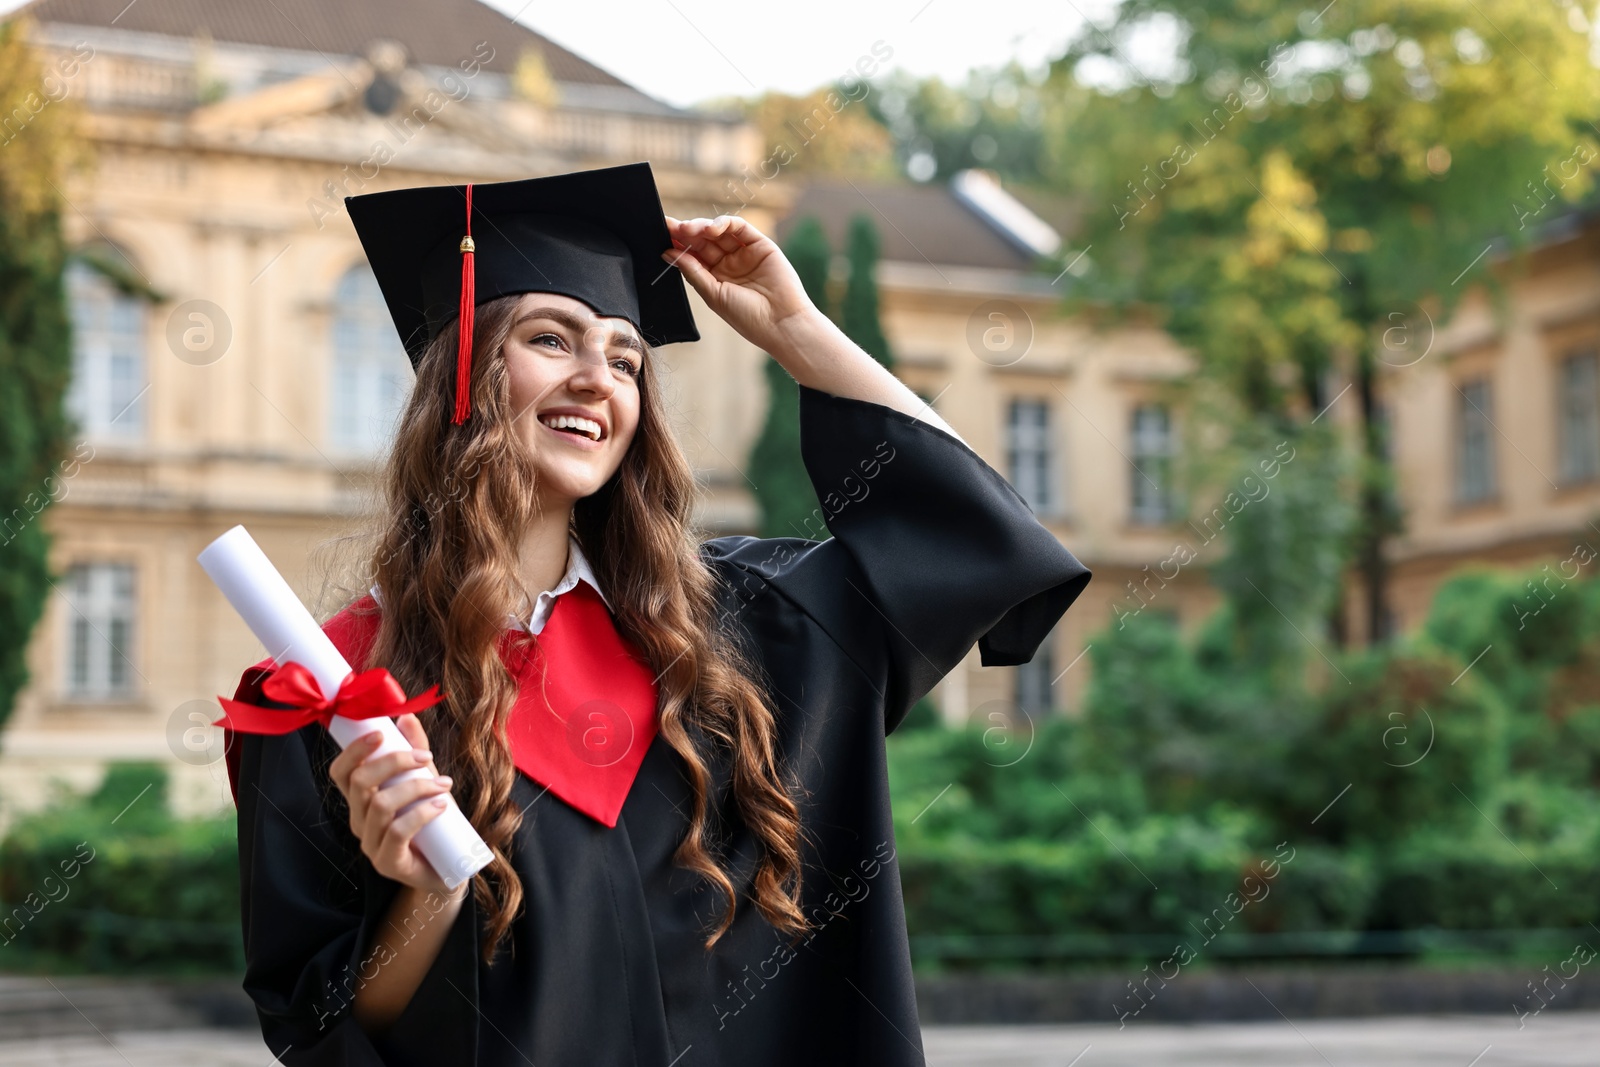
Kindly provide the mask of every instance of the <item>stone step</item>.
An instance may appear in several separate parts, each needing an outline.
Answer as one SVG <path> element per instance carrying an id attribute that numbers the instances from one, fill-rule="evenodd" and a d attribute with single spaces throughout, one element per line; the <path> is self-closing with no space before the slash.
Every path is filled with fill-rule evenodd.
<path id="1" fill-rule="evenodd" d="M 95 1036 L 97 1032 L 181 1030 L 208 1028 L 254 1029 L 257 1025 L 254 1008 L 235 977 L 199 980 L 161 980 L 128 978 L 0 976 L 0 1040 L 10 1041 L 59 1036 Z"/>

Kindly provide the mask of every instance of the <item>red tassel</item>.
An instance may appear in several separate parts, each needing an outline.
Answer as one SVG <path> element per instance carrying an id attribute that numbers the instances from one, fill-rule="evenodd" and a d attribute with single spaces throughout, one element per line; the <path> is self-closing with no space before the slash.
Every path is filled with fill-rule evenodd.
<path id="1" fill-rule="evenodd" d="M 475 274 L 474 257 L 475 247 L 471 232 L 472 210 L 472 183 L 466 185 L 466 234 L 459 245 L 462 256 L 460 299 L 458 321 L 458 343 L 455 405 L 452 423 L 463 424 L 470 414 L 470 385 L 475 303 Z"/>

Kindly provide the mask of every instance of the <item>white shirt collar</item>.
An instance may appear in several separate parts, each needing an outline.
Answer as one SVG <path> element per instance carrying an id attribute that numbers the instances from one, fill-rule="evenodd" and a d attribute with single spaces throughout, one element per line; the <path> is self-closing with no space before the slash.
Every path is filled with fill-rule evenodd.
<path id="1" fill-rule="evenodd" d="M 585 581 L 596 591 L 609 611 L 611 606 L 600 587 L 590 565 L 575 538 L 569 534 L 569 560 L 566 572 L 554 588 L 540 593 L 536 599 L 529 624 L 518 623 L 535 635 L 541 632 L 548 618 L 557 597 L 575 587 L 580 578 Z"/>
<path id="2" fill-rule="evenodd" d="M 556 598 L 575 587 L 580 579 L 588 583 L 596 592 L 609 611 L 611 606 L 593 573 L 591 566 L 575 538 L 569 534 L 569 559 L 566 571 L 556 586 L 538 594 L 529 620 L 525 621 L 514 615 L 508 615 L 508 625 L 525 629 L 536 635 L 541 632 L 553 608 Z M 382 608 L 380 589 L 376 584 L 371 587 L 370 593 Z"/>

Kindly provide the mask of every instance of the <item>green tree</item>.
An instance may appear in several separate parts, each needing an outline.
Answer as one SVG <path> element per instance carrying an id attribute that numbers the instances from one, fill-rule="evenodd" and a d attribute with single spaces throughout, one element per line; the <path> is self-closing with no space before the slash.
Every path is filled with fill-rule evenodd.
<path id="1" fill-rule="evenodd" d="M 894 358 L 888 341 L 882 329 L 879 312 L 879 297 L 875 275 L 875 269 L 880 253 L 879 235 L 870 217 L 859 213 L 851 219 L 847 241 L 849 273 L 841 311 L 841 328 L 845 334 L 871 356 L 887 368 L 893 369 Z"/>
<path id="2" fill-rule="evenodd" d="M 1082 193 L 1090 206 L 1078 247 L 1092 244 L 1094 264 L 1078 294 L 1114 308 L 1160 306 L 1174 335 L 1197 354 L 1203 376 L 1226 392 L 1239 412 L 1308 422 L 1341 397 L 1327 395 L 1328 369 L 1341 365 L 1351 376 L 1360 429 L 1359 526 L 1353 547 L 1367 597 L 1369 633 L 1384 637 L 1388 614 L 1383 544 L 1400 527 L 1381 432 L 1379 374 L 1385 361 L 1398 367 L 1420 358 L 1427 338 L 1394 329 L 1403 322 L 1442 321 L 1472 283 L 1498 284 L 1485 247 L 1498 236 L 1512 249 L 1526 246 L 1561 207 L 1590 192 L 1600 98 L 1581 9 L 1547 0 L 1506 0 L 1490 14 L 1473 0 L 1350 0 L 1317 12 L 1243 0 L 1127 0 L 1107 28 L 1089 28 L 1054 67 L 1051 85 L 1078 109 L 1054 134 L 1049 167 L 1056 180 Z M 1176 27 L 1177 50 L 1155 74 L 1131 66 L 1126 41 L 1162 23 Z"/>
<path id="3" fill-rule="evenodd" d="M 827 532 L 818 500 L 805 469 L 800 450 L 798 384 L 777 361 L 769 358 L 764 367 L 769 397 L 766 420 L 752 450 L 746 472 L 761 512 L 761 536 L 827 537 Z M 832 250 L 820 223 L 814 216 L 799 220 L 782 247 L 794 266 L 809 297 L 827 315 L 831 307 L 826 288 Z"/>
<path id="4" fill-rule="evenodd" d="M 863 101 L 893 137 L 893 154 L 898 167 L 918 180 L 947 180 L 960 169 L 985 168 L 999 173 L 1007 183 L 1032 183 L 1040 179 L 1047 134 L 1057 117 L 1052 110 L 1057 99 L 1041 93 L 1038 79 L 1013 62 L 1002 68 L 970 72 L 963 84 L 947 85 L 939 77 L 919 79 L 900 70 L 882 79 L 882 88 Z"/>
<path id="5" fill-rule="evenodd" d="M 62 280 L 65 252 L 60 223 L 60 183 L 76 152 L 69 131 L 72 114 L 66 102 L 46 100 L 39 66 L 27 43 L 22 22 L 15 20 L 0 26 L 0 102 L 29 117 L 21 127 L 8 120 L 0 150 L 0 724 L 9 716 L 18 693 L 28 682 L 24 650 L 41 615 L 53 579 L 48 570 L 49 539 L 40 516 L 61 490 L 58 463 L 64 458 L 72 431 L 62 405 L 71 374 L 70 334 Z"/>

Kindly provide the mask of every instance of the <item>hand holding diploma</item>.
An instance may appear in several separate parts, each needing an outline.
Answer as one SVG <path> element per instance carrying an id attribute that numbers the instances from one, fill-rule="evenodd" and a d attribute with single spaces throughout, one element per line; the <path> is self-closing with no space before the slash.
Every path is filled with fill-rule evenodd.
<path id="1" fill-rule="evenodd" d="M 421 874 L 396 856 L 396 835 L 405 833 L 399 848 L 408 853 L 413 842 L 446 889 L 453 891 L 490 861 L 490 851 L 434 773 L 420 725 L 410 713 L 438 702 L 437 686 L 409 702 L 397 682 L 382 668 L 356 674 L 244 528 L 236 526 L 214 541 L 198 556 L 200 563 L 280 667 L 261 687 L 265 696 L 293 706 L 288 709 L 261 708 L 219 697 L 227 713 L 221 724 L 246 732 L 281 734 L 321 721 L 344 751 L 335 762 L 335 782 L 351 801 L 352 826 L 370 859 L 385 858 L 379 872 L 391 878 L 404 869 L 407 884 L 420 885 Z M 371 819 L 387 810 L 388 821 L 372 841 Z M 389 716 L 405 715 L 415 738 L 408 738 Z M 360 824 L 354 788 L 362 791 Z M 377 743 L 363 740 L 376 733 Z"/>
<path id="2" fill-rule="evenodd" d="M 414 837 L 448 809 L 451 779 L 437 774 L 424 732 L 415 714 L 406 714 L 396 722 L 411 748 L 379 754 L 384 738 L 375 732 L 355 739 L 330 765 L 329 775 L 348 801 L 351 829 L 377 872 L 405 885 L 450 896 L 457 890 L 466 892 L 469 882 L 448 885 L 411 845 Z"/>

